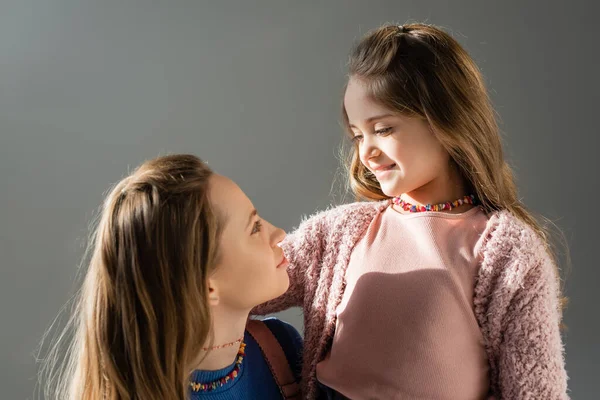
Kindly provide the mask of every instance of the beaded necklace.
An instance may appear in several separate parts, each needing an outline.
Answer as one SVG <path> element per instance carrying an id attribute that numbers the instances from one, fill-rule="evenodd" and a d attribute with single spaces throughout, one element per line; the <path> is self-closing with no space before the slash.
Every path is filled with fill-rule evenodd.
<path id="1" fill-rule="evenodd" d="M 432 205 L 431 204 L 423 205 L 414 205 L 403 200 L 398 196 L 393 198 L 393 202 L 404 210 L 412 213 L 416 212 L 435 211 L 451 210 L 464 204 L 475 204 L 477 201 L 475 195 L 468 195 L 452 202 L 449 202 Z"/>
<path id="2" fill-rule="evenodd" d="M 243 341 L 240 346 L 234 368 L 229 374 L 224 377 L 219 379 L 212 382 L 205 383 L 195 382 L 194 381 L 190 382 L 190 386 L 193 392 L 209 392 L 221 387 L 237 378 L 245 355 L 245 349 L 246 345 Z"/>
<path id="3" fill-rule="evenodd" d="M 205 351 L 214 350 L 228 347 L 232 346 L 237 343 L 241 343 L 243 341 L 243 337 L 240 337 L 240 338 L 232 342 L 221 345 L 217 345 L 212 347 L 203 347 L 202 349 Z"/>

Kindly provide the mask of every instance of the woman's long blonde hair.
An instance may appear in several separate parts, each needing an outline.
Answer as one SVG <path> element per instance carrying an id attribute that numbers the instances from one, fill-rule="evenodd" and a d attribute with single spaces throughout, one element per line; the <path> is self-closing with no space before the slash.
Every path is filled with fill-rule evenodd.
<path id="1" fill-rule="evenodd" d="M 525 207 L 518 197 L 517 190 L 511 169 L 505 161 L 497 121 L 481 74 L 476 64 L 459 43 L 443 30 L 433 26 L 415 23 L 404 25 L 387 25 L 370 32 L 363 37 L 352 52 L 349 61 L 349 77 L 358 79 L 367 86 L 371 96 L 375 101 L 389 109 L 408 116 L 423 118 L 429 122 L 437 138 L 447 151 L 464 179 L 468 189 L 474 193 L 487 213 L 502 210 L 508 210 L 532 228 L 544 241 L 550 254 L 557 259 L 550 243 L 548 232 Z M 350 149 L 346 166 L 349 175 L 350 187 L 358 199 L 378 200 L 387 198 L 374 175 L 360 162 L 357 144 Z M 353 136 L 346 111 L 342 105 L 342 118 L 347 134 Z M 557 267 L 556 274 L 558 280 L 560 275 Z"/>
<path id="2" fill-rule="evenodd" d="M 209 334 L 211 317 L 207 299 L 206 279 L 216 261 L 220 224 L 208 198 L 209 182 L 212 171 L 197 157 L 190 155 L 171 155 L 148 161 L 116 185 L 106 199 L 92 245 L 90 261 L 81 290 L 77 297 L 70 324 L 49 353 L 45 370 L 46 398 L 78 400 L 185 399 L 189 396 L 188 385 L 189 374 L 198 362 L 202 347 Z M 67 350 L 67 355 L 60 358 L 60 352 Z M 62 369 L 56 363 L 61 358 Z"/>

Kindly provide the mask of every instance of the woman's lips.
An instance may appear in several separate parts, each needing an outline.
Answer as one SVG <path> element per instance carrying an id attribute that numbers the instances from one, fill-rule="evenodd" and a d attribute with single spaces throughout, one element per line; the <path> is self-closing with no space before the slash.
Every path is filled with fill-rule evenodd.
<path id="1" fill-rule="evenodd" d="M 286 266 L 290 263 L 289 262 L 285 256 L 284 254 L 281 261 L 276 268 L 277 268 L 288 267 Z"/>

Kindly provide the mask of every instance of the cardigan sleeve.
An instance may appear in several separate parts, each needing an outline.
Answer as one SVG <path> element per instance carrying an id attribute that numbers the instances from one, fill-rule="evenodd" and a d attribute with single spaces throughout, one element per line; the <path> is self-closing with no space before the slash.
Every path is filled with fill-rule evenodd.
<path id="1" fill-rule="evenodd" d="M 311 293 L 311 287 L 316 285 L 325 245 L 328 227 L 327 220 L 327 212 L 322 212 L 302 222 L 295 231 L 287 235 L 281 245 L 285 255 L 289 262 L 288 271 L 290 283 L 289 289 L 281 296 L 258 306 L 250 312 L 254 315 L 263 315 L 278 312 L 296 306 L 303 307 L 306 293 Z"/>
<path id="2" fill-rule="evenodd" d="M 561 314 L 558 295 L 558 285 L 553 262 L 546 256 L 536 261 L 520 281 L 512 296 L 502 322 L 501 340 L 497 356 L 498 386 L 500 398 L 505 399 L 568 399 L 567 390 L 567 375 L 565 369 L 560 327 Z"/>

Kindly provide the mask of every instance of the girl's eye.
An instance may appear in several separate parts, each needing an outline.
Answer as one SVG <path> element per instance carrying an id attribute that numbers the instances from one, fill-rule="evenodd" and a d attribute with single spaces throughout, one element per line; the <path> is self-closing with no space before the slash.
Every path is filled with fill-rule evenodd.
<path id="1" fill-rule="evenodd" d="M 253 229 L 252 230 L 252 234 L 255 234 L 261 231 L 262 225 L 261 221 L 259 219 L 254 225 Z"/>
<path id="2" fill-rule="evenodd" d="M 391 133 L 392 129 L 391 127 L 387 127 L 385 128 L 380 129 L 373 131 L 378 135 L 387 135 L 387 134 Z"/>
<path id="3" fill-rule="evenodd" d="M 374 134 L 377 135 L 381 136 L 385 136 L 391 133 L 393 128 L 389 127 L 385 127 L 387 128 L 382 128 L 374 131 Z M 356 135 L 351 139 L 352 143 L 358 143 L 362 141 L 363 137 L 363 135 Z"/>
<path id="4" fill-rule="evenodd" d="M 352 143 L 357 143 L 361 141 L 363 137 L 362 135 L 356 135 L 351 139 Z"/>

